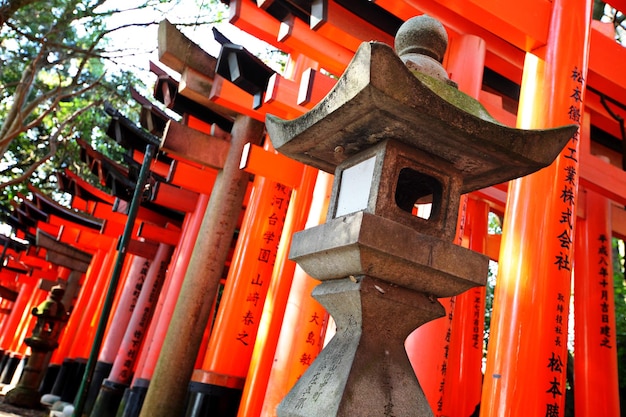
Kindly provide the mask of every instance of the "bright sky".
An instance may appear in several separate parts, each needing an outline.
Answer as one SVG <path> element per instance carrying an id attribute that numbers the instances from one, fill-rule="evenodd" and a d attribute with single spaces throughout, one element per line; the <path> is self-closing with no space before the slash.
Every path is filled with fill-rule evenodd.
<path id="1" fill-rule="evenodd" d="M 189 38 L 213 56 L 218 57 L 221 45 L 215 41 L 211 29 L 211 25 L 194 25 L 198 23 L 209 22 L 217 19 L 217 9 L 223 10 L 224 22 L 215 24 L 215 27 L 233 42 L 242 45 L 255 55 L 268 48 L 266 44 L 242 31 L 227 22 L 228 12 L 227 7 L 221 3 L 208 7 L 209 0 L 180 0 L 176 2 L 169 2 L 161 6 L 162 14 L 155 12 L 151 13 L 144 10 L 138 12 L 134 11 L 126 12 L 111 22 L 111 26 L 116 27 L 130 23 L 143 23 L 161 20 L 166 17 L 173 24 L 186 23 L 190 26 L 177 25 L 180 30 Z M 148 73 L 149 61 L 158 62 L 157 45 L 157 24 L 145 27 L 134 27 L 121 30 L 113 33 L 112 38 L 113 45 L 127 49 L 124 58 L 115 59 L 119 62 L 142 71 L 146 75 L 136 74 L 150 85 L 155 79 Z M 134 0 L 110 0 L 105 3 L 108 9 L 125 9 L 145 2 Z"/>

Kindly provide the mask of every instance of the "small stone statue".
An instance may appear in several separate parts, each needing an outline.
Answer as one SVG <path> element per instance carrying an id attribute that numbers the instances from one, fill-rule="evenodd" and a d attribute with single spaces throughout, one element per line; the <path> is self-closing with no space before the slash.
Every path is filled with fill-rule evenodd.
<path id="1" fill-rule="evenodd" d="M 54 350 L 58 345 L 58 337 L 68 318 L 64 305 L 62 304 L 62 300 L 65 290 L 59 285 L 53 287 L 48 295 L 47 299 L 38 306 L 32 309 L 32 314 L 37 318 L 37 322 L 30 338 L 25 339 L 25 343 L 34 349 L 33 343 L 40 348 Z"/>
<path id="2" fill-rule="evenodd" d="M 40 395 L 38 390 L 51 356 L 49 353 L 59 346 L 58 339 L 69 317 L 61 301 L 65 292 L 61 286 L 57 285 L 51 289 L 46 300 L 30 312 L 38 319 L 31 335 L 23 341 L 30 347 L 32 352 L 23 373 L 17 386 L 6 394 L 5 402 L 18 406 L 28 408 L 35 408 L 39 406 Z"/>

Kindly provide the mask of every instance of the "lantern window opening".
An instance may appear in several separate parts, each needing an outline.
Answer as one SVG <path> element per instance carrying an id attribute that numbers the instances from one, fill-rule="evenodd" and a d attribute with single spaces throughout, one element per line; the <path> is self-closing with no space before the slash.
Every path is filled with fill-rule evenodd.
<path id="1" fill-rule="evenodd" d="M 429 220 L 435 216 L 440 212 L 442 205 L 442 201 L 443 187 L 440 181 L 433 177 L 410 168 L 402 168 L 399 173 L 394 197 L 396 205 L 402 210 L 422 219 Z"/>

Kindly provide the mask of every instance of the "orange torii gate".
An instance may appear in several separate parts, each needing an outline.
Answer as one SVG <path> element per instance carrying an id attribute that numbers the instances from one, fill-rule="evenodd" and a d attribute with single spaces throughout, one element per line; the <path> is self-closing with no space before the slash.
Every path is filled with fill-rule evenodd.
<path id="1" fill-rule="evenodd" d="M 255 105 L 253 98 L 237 89 L 225 79 L 217 74 L 208 84 L 210 101 L 261 120 L 267 111 L 287 117 L 299 114 L 303 110 L 297 106 L 308 108 L 314 103 L 305 98 L 323 96 L 333 85 L 332 79 L 318 75 L 317 68 L 333 69 L 336 74 L 340 74 L 351 56 L 350 47 L 342 50 L 340 45 L 351 45 L 343 41 L 354 35 L 352 28 L 342 27 L 341 23 L 357 6 L 347 11 L 340 8 L 333 1 L 328 11 L 332 21 L 332 29 L 319 31 L 302 25 L 302 18 L 296 14 L 277 17 L 280 13 L 266 6 L 264 11 L 262 1 L 257 8 L 249 2 L 230 1 L 231 22 L 295 56 L 317 57 L 318 63 L 309 62 L 312 68 L 288 79 L 273 75 L 260 106 Z M 520 82 L 525 52 L 531 50 L 543 59 L 542 46 L 548 43 L 549 22 L 552 9 L 544 4 L 538 5 L 530 15 L 527 9 L 506 10 L 478 2 L 473 2 L 468 14 L 454 5 L 447 7 L 435 2 L 393 2 L 377 1 L 375 5 L 384 9 L 401 20 L 425 11 L 441 19 L 450 28 L 452 37 L 470 33 L 486 40 L 487 48 L 485 64 L 490 70 L 488 77 L 494 78 L 494 74 L 499 74 L 513 85 Z M 489 91 L 481 90 L 479 96 L 489 110 L 500 115 L 502 120 L 511 124 L 515 117 L 511 112 L 511 100 L 517 99 L 490 87 Z M 618 195 L 609 187 L 603 185 L 597 170 L 605 168 L 582 148 L 580 158 L 587 158 L 589 170 L 581 167 L 581 183 L 600 188 L 620 201 L 623 197 Z M 499 186 L 476 194 L 501 214 L 505 209 L 506 187 Z M 606 65 L 590 66 L 590 78 L 597 80 L 598 84 L 608 82 L 617 87 L 614 94 L 619 95 L 623 89 L 618 84 L 619 75 L 611 81 Z M 166 89 L 167 93 L 194 95 L 187 87 L 199 85 L 202 74 L 197 69 L 184 71 L 185 87 L 178 90 Z M 608 45 L 606 39 L 598 37 L 596 32 L 592 31 L 592 45 Z M 617 131 L 609 119 L 598 117 L 599 123 L 606 125 L 609 131 Z M 589 106 L 593 112 L 600 113 L 599 102 L 591 98 Z M 483 249 L 497 259 L 497 251 L 492 244 Z M 613 179 L 618 183 L 624 179 L 620 173 Z M 361 25 L 359 19 L 352 19 L 353 24 Z M 616 225 L 619 231 L 624 226 Z"/>
<path id="2" fill-rule="evenodd" d="M 442 20 L 451 32 L 452 41 L 461 34 L 477 35 L 486 41 L 487 49 L 485 66 L 491 71 L 488 77 L 494 78 L 494 73 L 508 79 L 511 85 L 519 84 L 521 80 L 525 51 L 532 51 L 542 60 L 548 40 L 550 18 L 555 12 L 550 5 L 536 3 L 507 9 L 489 2 L 473 1 L 470 7 L 462 7 L 455 3 L 448 6 L 432 1 L 417 1 L 395 2 L 378 0 L 374 4 L 402 19 L 426 12 Z M 295 50 L 283 41 L 289 37 L 301 47 L 297 52 L 317 57 L 319 67 L 342 69 L 341 65 L 333 67 L 334 49 L 321 46 L 330 39 L 320 40 L 321 31 L 309 30 L 288 32 L 295 22 L 300 22 L 298 14 L 281 13 L 271 9 L 270 2 L 257 2 L 257 8 L 249 2 L 230 1 L 231 22 L 258 37 L 287 52 Z M 614 72 L 614 56 L 624 56 L 624 50 L 592 26 L 589 59 L 588 91 L 586 103 L 587 115 L 592 117 L 597 125 L 616 136 L 620 136 L 618 123 L 608 118 L 599 98 L 608 96 L 619 102 L 625 102 L 623 75 Z M 597 190 L 621 203 L 625 198 L 616 191 L 623 189 L 624 174 L 614 167 L 601 162 L 589 152 L 588 142 L 583 142 L 580 151 L 580 184 Z M 490 92 L 480 91 L 480 98 L 492 113 L 502 113 L 509 122 L 515 118 L 502 107 L 510 108 L 510 97 L 504 93 L 490 88 Z M 228 85 L 215 83 L 210 96 L 228 107 L 247 110 L 252 115 L 248 99 L 237 99 L 237 95 L 231 94 Z M 500 211 L 504 212 L 505 189 L 496 186 L 493 191 L 484 191 L 479 194 Z M 336 45 L 348 45 L 350 28 L 346 26 L 333 31 L 332 41 Z M 267 97 L 284 96 L 294 88 L 279 88 L 265 93 Z M 624 227 L 623 222 L 614 222 L 612 229 L 622 236 Z M 612 210 L 622 219 L 621 210 L 614 206 Z M 295 2 L 280 2 L 282 6 L 289 8 Z M 492 248 L 486 249 L 497 259 L 497 251 Z M 329 14 L 337 8 L 330 0 Z M 613 57 L 606 56 L 604 51 L 612 51 Z M 499 105 L 492 100 L 497 97 L 501 100 Z M 263 113 L 262 108 L 253 114 Z M 352 6 L 351 13 L 359 6 Z M 610 173 L 607 177 L 602 171 Z M 347 34 L 342 36 L 341 29 Z"/>
<path id="3" fill-rule="evenodd" d="M 240 113 L 262 122 L 267 112 L 291 119 L 313 107 L 334 86 L 335 80 L 323 71 L 339 77 L 359 43 L 374 38 L 389 43 L 395 26 L 408 18 L 425 12 L 441 20 L 447 29 L 453 45 L 470 34 L 485 42 L 485 74 L 479 82 L 477 97 L 492 114 L 504 124 L 515 125 L 517 114 L 524 117 L 532 108 L 517 108 L 522 77 L 531 74 L 530 63 L 552 65 L 554 44 L 564 37 L 553 30 L 567 21 L 557 3 L 533 1 L 529 4 L 504 5 L 490 0 L 475 0 L 448 2 L 425 0 L 358 2 L 329 0 L 325 2 L 259 1 L 230 0 L 230 22 L 291 55 L 288 68 L 297 68 L 290 76 L 273 74 L 261 93 L 249 94 L 242 91 L 224 75 L 213 74 L 207 79 L 207 66 L 215 72 L 216 62 L 207 63 L 205 55 L 196 65 L 168 55 L 166 64 L 181 74 L 181 84 L 161 74 L 157 94 L 168 106 L 184 112 L 186 126 L 170 123 L 173 133 L 176 129 L 191 138 L 200 130 L 208 133 L 208 125 L 199 120 L 210 115 L 221 129 L 214 129 L 212 133 L 230 129 L 234 115 Z M 577 176 L 575 187 L 596 193 L 615 202 L 607 209 L 613 220 L 607 232 L 626 237 L 626 224 L 624 214 L 626 175 L 619 168 L 621 155 L 610 147 L 621 136 L 620 127 L 603 106 L 607 103 L 618 116 L 626 117 L 626 76 L 615 63 L 626 57 L 624 49 L 603 33 L 594 22 L 589 29 L 589 52 L 577 47 L 571 51 L 580 61 L 580 97 L 585 99 L 585 107 L 580 112 L 581 131 L 575 151 Z M 165 165 L 154 161 L 152 169 L 167 180 L 159 183 L 157 200 L 174 205 L 190 194 L 173 189 L 172 185 L 197 193 L 210 193 L 218 171 L 193 160 L 196 138 L 186 143 L 165 142 L 171 147 L 163 150 L 174 159 Z M 517 191 L 507 192 L 507 184 L 476 192 L 471 201 L 481 207 L 476 211 L 484 214 L 487 206 L 498 215 L 511 214 L 514 207 L 536 195 L 538 189 L 531 187 L 527 197 L 514 199 Z M 537 359 L 538 366 L 549 364 L 547 369 L 551 390 L 547 395 L 556 401 L 542 403 L 540 413 L 556 416 L 563 415 L 557 392 L 564 384 L 556 370 L 564 358 L 556 351 L 554 357 Z M 497 384 L 505 380 L 501 374 L 488 368 L 489 377 L 498 381 L 485 382 L 489 392 L 483 392 L 482 416 L 491 415 L 495 395 L 504 395 L 503 406 L 510 411 L 516 394 L 505 394 Z M 504 249 L 500 254 L 498 238 L 490 236 L 473 246 L 505 264 L 518 260 L 517 254 Z M 505 246 L 519 243 L 529 227 L 526 211 L 519 214 L 520 234 L 505 232 Z M 244 390 L 242 404 L 257 402 L 265 397 L 264 385 L 255 385 Z M 249 161 L 259 160 L 257 175 L 268 176 L 267 167 L 274 163 L 270 157 L 254 156 Z M 150 119 L 146 111 L 144 125 L 155 132 L 164 129 L 163 118 Z M 515 341 L 506 340 L 489 345 L 492 351 L 505 349 Z M 584 13 L 588 6 L 580 2 L 571 6 L 573 13 Z M 583 215 L 586 208 L 575 205 L 570 216 Z M 572 68 L 565 68 L 556 78 L 564 82 Z M 532 386 L 536 376 L 522 372 L 524 380 Z M 263 373 L 252 369 L 246 379 L 252 381 Z M 564 301 L 557 298 L 553 310 L 566 309 Z M 576 88 L 558 87 L 561 95 L 566 91 L 576 96 Z M 607 163 L 594 155 L 606 152 L 612 162 Z M 183 206 L 199 206 L 199 199 L 190 198 Z M 155 232 L 146 236 L 155 236 L 168 229 L 149 226 Z M 572 244 L 568 238 L 559 240 L 559 249 Z M 135 151 L 134 161 L 143 160 L 142 152 Z M 539 253 L 536 258 L 548 265 L 545 254 Z M 274 359 L 263 355 L 262 364 L 266 365 Z M 453 406 L 449 415 L 463 417 Z M 589 69 L 585 77 L 582 63 L 587 61 Z M 626 4 L 619 0 L 617 7 L 626 10 Z M 260 415 L 274 415 L 270 408 Z M 530 359 L 523 359 L 519 365 L 529 364 Z M 564 320 L 559 312 L 554 320 Z M 169 34 L 173 28 L 164 25 Z M 580 22 L 575 27 L 588 25 Z"/>

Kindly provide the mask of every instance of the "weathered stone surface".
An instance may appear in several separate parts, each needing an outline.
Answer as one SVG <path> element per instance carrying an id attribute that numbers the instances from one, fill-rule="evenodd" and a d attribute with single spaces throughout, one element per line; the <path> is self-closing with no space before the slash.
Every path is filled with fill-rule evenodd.
<path id="1" fill-rule="evenodd" d="M 337 333 L 277 409 L 279 417 L 330 416 L 434 416 L 404 352 L 404 339 L 417 327 L 446 313 L 435 298 L 453 296 L 486 282 L 489 258 L 453 244 L 461 194 L 531 173 L 551 163 L 576 130 L 576 126 L 534 131 L 511 129 L 494 121 L 477 101 L 455 89 L 439 62 L 445 51 L 445 29 L 429 17 L 413 19 L 399 30 L 401 57 L 396 56 L 388 45 L 364 42 L 334 89 L 312 110 L 292 122 L 267 116 L 267 129 L 277 151 L 307 164 L 336 174 L 326 223 L 294 235 L 290 255 L 307 273 L 323 282 L 312 293 L 337 321 Z M 411 69 L 427 70 L 434 78 Z M 430 203 L 430 213 L 419 212 Z"/>
<path id="2" fill-rule="evenodd" d="M 365 416 L 428 417 L 433 415 L 416 378 L 404 349 L 403 341 L 414 329 L 424 323 L 446 314 L 443 306 L 438 302 L 418 293 L 366 276 L 323 282 L 313 291 L 313 296 L 326 307 L 336 321 L 337 333 L 279 406 L 276 413 L 280 417 L 328 416 Z"/>
<path id="3" fill-rule="evenodd" d="M 489 115 L 480 103 L 443 82 L 423 74 L 411 72 L 388 45 L 373 42 L 362 44 L 345 72 L 331 92 L 312 110 L 296 119 L 287 122 L 269 114 L 266 120 L 267 128 L 274 147 L 280 152 L 304 163 L 332 173 L 341 162 L 383 140 L 392 138 L 449 162 L 464 178 L 462 194 L 529 174 L 550 164 L 578 128 L 573 125 L 553 129 L 537 130 L 525 130 L 510 128 L 500 124 Z"/>
<path id="4" fill-rule="evenodd" d="M 426 74 L 443 82 L 456 87 L 456 83 L 450 80 L 446 71 L 441 64 L 448 44 L 448 37 L 444 28 L 441 23 L 427 15 L 421 15 L 408 20 L 400 27 L 395 36 L 394 43 L 394 49 L 406 66 L 411 70 L 420 72 Z"/>
<path id="5" fill-rule="evenodd" d="M 462 179 L 459 172 L 437 157 L 413 149 L 393 139 L 385 140 L 338 165 L 335 174 L 338 179 L 334 184 L 327 218 L 331 219 L 352 212 L 341 207 L 339 200 L 351 200 L 351 197 L 361 194 L 363 199 L 367 198 L 367 205 L 361 208 L 365 212 L 381 216 L 417 230 L 424 234 L 428 234 L 451 242 L 455 235 L 461 191 Z M 345 183 L 344 174 L 352 168 L 367 162 L 369 159 L 373 165 L 369 188 Z M 421 196 L 427 198 L 432 205 L 431 214 L 428 219 L 418 217 L 413 213 L 414 205 Z M 409 178 L 401 174 L 405 171 L 411 171 L 417 178 Z M 350 197 L 342 198 L 348 187 Z M 429 181 L 431 186 L 424 186 Z"/>
<path id="6" fill-rule="evenodd" d="M 485 284 L 488 270 L 488 257 L 446 241 L 429 236 L 390 220 L 363 212 L 359 212 L 332 220 L 324 224 L 311 229 L 307 229 L 294 235 L 290 252 L 290 259 L 294 260 L 311 276 L 320 280 L 336 279 L 365 274 L 410 289 L 439 297 L 447 297 L 458 294 L 470 288 Z"/>

